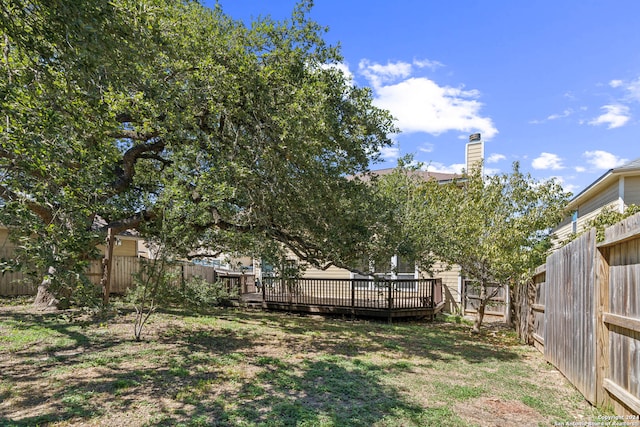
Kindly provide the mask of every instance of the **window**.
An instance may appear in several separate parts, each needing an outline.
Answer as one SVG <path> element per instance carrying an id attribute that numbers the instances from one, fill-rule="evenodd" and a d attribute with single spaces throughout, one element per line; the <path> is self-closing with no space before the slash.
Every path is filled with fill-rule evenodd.
<path id="1" fill-rule="evenodd" d="M 396 289 L 400 290 L 411 291 L 417 290 L 416 273 L 416 264 L 414 259 L 401 256 L 395 256 L 396 268 L 395 278 L 400 281 L 395 284 Z"/>
<path id="2" fill-rule="evenodd" d="M 273 265 L 268 263 L 268 262 L 263 261 L 262 264 L 261 268 L 262 276 L 265 277 L 274 277 L 275 275 L 274 267 Z"/>
<path id="3" fill-rule="evenodd" d="M 407 258 L 402 256 L 397 256 L 397 264 L 396 268 L 398 276 L 410 276 L 412 279 L 415 275 L 415 260 L 411 258 Z"/>
<path id="4" fill-rule="evenodd" d="M 397 289 L 406 290 L 416 290 L 417 283 L 414 279 L 416 278 L 416 269 L 415 260 L 400 256 L 395 256 L 391 259 L 383 262 L 374 262 L 365 257 L 354 268 L 362 272 L 373 272 L 373 274 L 368 276 L 355 273 L 351 273 L 351 278 L 358 281 L 354 282 L 355 289 L 373 289 L 375 285 L 372 276 L 383 278 L 401 280 L 395 284 Z M 406 279 L 406 283 L 401 281 Z"/>
<path id="5" fill-rule="evenodd" d="M 572 233 L 575 234 L 577 233 L 578 212 L 578 211 L 579 210 L 575 210 L 572 214 Z"/>

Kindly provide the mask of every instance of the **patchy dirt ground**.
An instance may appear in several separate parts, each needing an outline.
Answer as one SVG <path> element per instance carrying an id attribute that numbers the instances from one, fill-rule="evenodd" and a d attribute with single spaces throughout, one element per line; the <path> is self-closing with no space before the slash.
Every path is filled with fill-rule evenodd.
<path id="1" fill-rule="evenodd" d="M 512 332 L 499 325 L 490 325 L 480 337 L 469 333 L 468 326 L 448 323 L 407 322 L 394 324 L 254 311 L 216 310 L 206 316 L 176 312 L 154 313 L 145 329 L 142 342 L 133 341 L 132 312 L 87 313 L 78 311 L 41 312 L 24 305 L 0 307 L 0 425 L 17 426 L 45 425 L 58 426 L 158 426 L 162 425 L 277 426 L 500 426 L 551 425 L 555 422 L 593 419 L 598 414 L 535 349 L 518 344 Z"/>

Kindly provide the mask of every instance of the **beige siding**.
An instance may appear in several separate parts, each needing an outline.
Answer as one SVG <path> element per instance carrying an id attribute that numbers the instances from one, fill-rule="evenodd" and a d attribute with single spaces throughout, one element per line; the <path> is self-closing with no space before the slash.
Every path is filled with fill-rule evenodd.
<path id="1" fill-rule="evenodd" d="M 349 270 L 343 269 L 333 266 L 332 266 L 327 269 L 323 270 L 311 267 L 307 268 L 303 276 L 305 278 L 312 278 L 335 279 L 347 279 L 351 278 Z"/>
<path id="2" fill-rule="evenodd" d="M 579 219 L 588 216 L 594 217 L 591 214 L 595 211 L 599 212 L 603 207 L 618 201 L 619 195 L 619 186 L 617 181 L 602 190 L 578 206 Z"/>
<path id="3" fill-rule="evenodd" d="M 138 253 L 137 240 L 123 239 L 118 238 L 119 244 L 115 244 L 113 254 L 114 256 L 133 257 L 137 257 Z M 97 247 L 100 253 L 103 254 L 105 253 L 105 245 L 98 245 Z"/>
<path id="4" fill-rule="evenodd" d="M 613 210 L 618 208 L 618 204 L 617 200 L 616 200 L 591 211 L 584 215 L 580 214 L 578 221 L 577 228 L 578 233 L 581 233 L 589 228 L 588 223 L 597 217 L 605 207 L 609 207 L 609 209 Z"/>
<path id="5" fill-rule="evenodd" d="M 425 273 L 421 273 L 421 277 L 428 278 L 441 278 L 445 288 L 446 286 L 445 295 L 445 311 L 454 312 L 458 311 L 460 307 L 461 297 L 459 289 L 460 268 L 458 265 L 454 265 L 451 269 L 447 269 L 445 263 L 439 262 L 433 266 L 433 274 L 431 275 Z"/>
<path id="6" fill-rule="evenodd" d="M 573 231 L 572 224 L 570 221 L 569 224 L 564 225 L 556 229 L 554 232 L 556 238 L 553 242 L 557 242 L 558 247 L 561 242 L 566 242 L 569 238 Z"/>
<path id="7" fill-rule="evenodd" d="M 626 206 L 633 204 L 640 205 L 640 177 L 626 177 L 624 183 L 624 201 Z"/>
<path id="8" fill-rule="evenodd" d="M 476 143 L 471 143 L 467 144 L 466 149 L 466 167 L 468 173 L 473 170 L 474 166 L 483 160 L 484 153 L 484 149 L 483 142 L 478 142 Z"/>
<path id="9" fill-rule="evenodd" d="M 578 210 L 578 218 L 576 230 L 577 233 L 583 233 L 588 227 L 588 223 L 592 220 L 597 217 L 600 212 L 606 207 L 613 209 L 618 209 L 619 191 L 619 183 L 616 181 L 594 195 L 576 207 L 572 208 Z M 573 227 L 571 217 L 571 212 L 569 212 L 569 216 L 565 218 L 554 232 L 556 236 L 556 249 L 560 243 L 567 240 L 573 231 Z"/>

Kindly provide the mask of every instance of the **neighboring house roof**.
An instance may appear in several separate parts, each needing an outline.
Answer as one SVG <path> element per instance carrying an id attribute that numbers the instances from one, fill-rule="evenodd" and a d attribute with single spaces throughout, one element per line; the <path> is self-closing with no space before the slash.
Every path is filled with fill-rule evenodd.
<path id="1" fill-rule="evenodd" d="M 425 180 L 434 179 L 440 182 L 449 182 L 461 177 L 460 175 L 450 173 L 434 172 L 421 170 L 409 171 L 409 175 L 419 176 Z M 397 168 L 384 168 L 386 169 L 372 170 L 369 174 L 379 176 L 387 175 L 393 173 Z M 369 178 L 368 174 L 361 174 L 359 176 L 363 181 L 367 181 Z"/>
<path id="2" fill-rule="evenodd" d="M 633 175 L 633 176 L 640 175 L 640 158 L 638 158 L 618 167 L 610 169 L 578 194 L 568 203 L 567 208 L 570 209 L 581 203 L 603 188 L 615 181 L 622 176 Z"/>

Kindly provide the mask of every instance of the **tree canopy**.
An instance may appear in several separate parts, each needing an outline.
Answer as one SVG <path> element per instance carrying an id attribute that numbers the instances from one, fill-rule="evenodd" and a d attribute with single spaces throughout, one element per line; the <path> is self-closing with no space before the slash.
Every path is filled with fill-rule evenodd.
<path id="1" fill-rule="evenodd" d="M 347 264 L 372 231 L 365 224 L 369 186 L 347 176 L 364 172 L 395 130 L 389 113 L 373 106 L 370 90 L 354 86 L 335 65 L 342 59 L 337 48 L 326 45 L 321 36 L 325 30 L 307 17 L 312 1 L 300 2 L 289 20 L 278 22 L 263 17 L 248 27 L 226 15 L 221 8 L 207 9 L 196 2 L 172 0 L 89 0 L 85 1 L 1 0 L 0 25 L 3 47 L 0 86 L 0 199 L 0 223 L 10 227 L 25 254 L 36 260 L 39 273 L 56 266 L 58 272 L 82 272 L 85 261 L 107 230 L 138 229 L 151 236 L 158 219 L 172 223 L 171 244 L 181 254 L 198 247 L 213 247 L 219 250 L 252 250 L 257 242 L 276 241 L 286 246 L 302 259 L 315 264 L 327 261 Z"/>
<path id="2" fill-rule="evenodd" d="M 403 169 L 385 179 L 391 182 L 402 182 L 395 194 L 401 199 L 396 202 L 402 208 L 398 212 L 404 231 L 404 246 L 425 269 L 436 260 L 461 267 L 464 276 L 477 282 L 481 289 L 481 299 L 475 329 L 480 328 L 485 305 L 491 295 L 486 294 L 487 284 L 507 285 L 519 280 L 536 267 L 544 262 L 551 246 L 550 240 L 553 227 L 562 219 L 568 196 L 554 180 L 539 182 L 527 174 L 523 174 L 516 162 L 512 172 L 483 177 L 479 168 L 462 176 L 450 183 L 444 184 L 432 179 L 427 181 L 414 179 Z"/>

